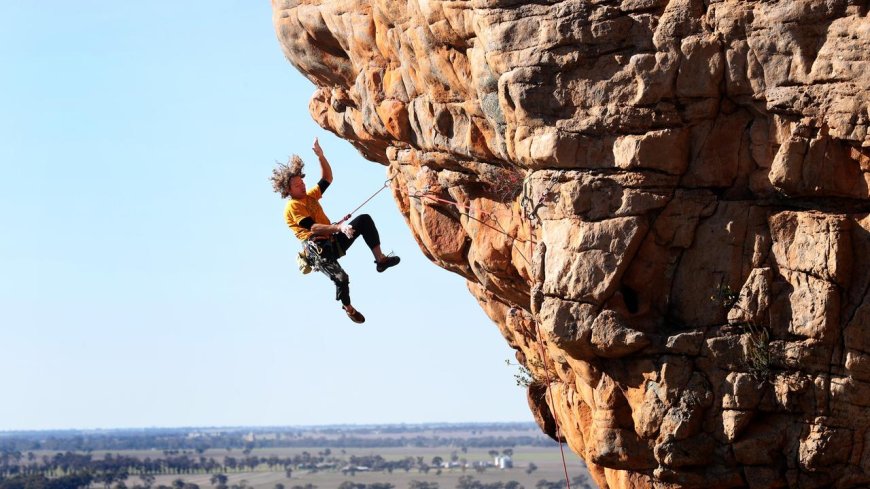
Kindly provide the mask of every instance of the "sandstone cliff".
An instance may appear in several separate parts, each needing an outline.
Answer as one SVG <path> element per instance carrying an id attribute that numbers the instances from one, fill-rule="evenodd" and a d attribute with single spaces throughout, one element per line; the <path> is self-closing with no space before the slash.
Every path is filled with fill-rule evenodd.
<path id="1" fill-rule="evenodd" d="M 309 108 L 318 124 L 353 143 L 368 159 L 390 167 L 393 194 L 423 252 L 435 263 L 468 279 L 468 287 L 536 378 L 529 390 L 530 405 L 543 429 L 553 435 L 554 414 L 571 449 L 586 460 L 600 487 L 808 488 L 870 487 L 870 135 L 870 20 L 867 0 L 536 0 L 272 0 L 275 26 L 287 59 L 318 86 Z"/>

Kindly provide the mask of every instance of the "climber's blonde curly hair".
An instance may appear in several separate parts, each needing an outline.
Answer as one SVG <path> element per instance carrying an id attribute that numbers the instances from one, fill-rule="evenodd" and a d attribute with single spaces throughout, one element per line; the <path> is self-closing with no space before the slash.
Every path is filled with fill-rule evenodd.
<path id="1" fill-rule="evenodd" d="M 273 190 L 281 195 L 282 199 L 290 196 L 290 187 L 291 178 L 295 176 L 304 177 L 303 171 L 304 163 L 299 155 L 293 154 L 289 159 L 287 163 L 276 162 L 277 166 L 273 170 L 271 178 Z"/>

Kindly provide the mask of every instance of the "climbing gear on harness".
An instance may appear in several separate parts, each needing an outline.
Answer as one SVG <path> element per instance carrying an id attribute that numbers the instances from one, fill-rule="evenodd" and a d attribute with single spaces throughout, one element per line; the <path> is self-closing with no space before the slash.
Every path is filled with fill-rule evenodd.
<path id="1" fill-rule="evenodd" d="M 304 249 L 298 253 L 296 261 L 300 271 L 304 275 L 309 273 L 313 270 L 313 265 L 306 254 Z"/>
<path id="2" fill-rule="evenodd" d="M 303 242 L 303 249 L 314 270 L 320 270 L 321 262 L 325 260 L 337 260 L 345 255 L 345 251 L 334 237 L 318 239 L 313 238 Z"/>
<path id="3" fill-rule="evenodd" d="M 313 271 L 322 271 L 324 267 L 324 262 L 328 260 L 336 260 L 344 255 L 344 251 L 334 239 L 330 238 L 329 239 L 319 240 L 310 239 L 303 242 L 303 249 L 298 253 L 296 261 L 300 272 L 304 275 Z"/>

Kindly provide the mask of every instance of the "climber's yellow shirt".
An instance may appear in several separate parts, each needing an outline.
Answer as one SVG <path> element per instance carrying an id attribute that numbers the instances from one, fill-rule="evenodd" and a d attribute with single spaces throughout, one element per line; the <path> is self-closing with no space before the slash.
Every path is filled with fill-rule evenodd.
<path id="1" fill-rule="evenodd" d="M 332 224 L 326 215 L 318 201 L 321 199 L 323 190 L 319 184 L 308 189 L 304 198 L 298 199 L 290 199 L 286 205 L 285 210 L 285 220 L 288 225 L 295 234 L 297 238 L 303 241 L 309 239 L 313 233 L 307 228 L 302 226 L 302 221 L 306 218 L 312 219 L 314 224 Z"/>

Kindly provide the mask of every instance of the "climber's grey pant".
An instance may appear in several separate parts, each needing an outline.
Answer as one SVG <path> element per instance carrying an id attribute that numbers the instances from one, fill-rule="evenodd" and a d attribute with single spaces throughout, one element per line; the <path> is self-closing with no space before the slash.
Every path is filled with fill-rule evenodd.
<path id="1" fill-rule="evenodd" d="M 332 280 L 336 287 L 336 300 L 339 300 L 345 306 L 351 303 L 349 292 L 349 277 L 338 262 L 338 258 L 344 254 L 338 243 L 334 240 L 312 241 L 306 241 L 306 251 L 313 264 L 313 268 L 323 273 Z"/>

